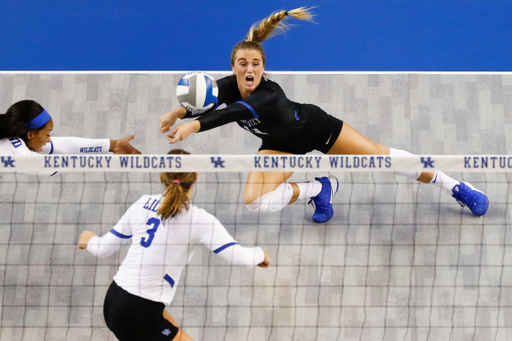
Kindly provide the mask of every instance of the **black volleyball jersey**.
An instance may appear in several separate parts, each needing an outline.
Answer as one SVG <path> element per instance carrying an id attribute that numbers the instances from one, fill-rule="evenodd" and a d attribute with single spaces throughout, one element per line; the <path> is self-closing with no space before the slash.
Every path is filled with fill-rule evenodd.
<path id="1" fill-rule="evenodd" d="M 219 91 L 218 102 L 216 106 L 199 117 L 201 127 L 200 131 L 205 131 L 235 121 L 243 128 L 261 138 L 269 137 L 275 139 L 279 139 L 300 134 L 307 122 L 307 112 L 304 105 L 289 100 L 278 84 L 262 77 L 261 82 L 251 95 L 246 98 L 242 99 L 236 80 L 236 76 L 232 75 L 218 80 L 217 83 Z M 215 110 L 222 103 L 227 104 L 226 108 Z M 190 112 L 184 117 L 194 117 Z"/>

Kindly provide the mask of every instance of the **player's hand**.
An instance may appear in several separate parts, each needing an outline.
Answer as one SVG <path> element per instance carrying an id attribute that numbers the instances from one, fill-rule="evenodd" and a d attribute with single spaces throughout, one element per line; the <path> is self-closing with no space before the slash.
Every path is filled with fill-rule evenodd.
<path id="1" fill-rule="evenodd" d="M 263 250 L 265 257 L 263 262 L 257 265 L 259 267 L 264 268 L 268 268 L 268 267 L 270 264 L 270 258 L 267 252 L 262 248 L 261 249 Z"/>
<path id="2" fill-rule="evenodd" d="M 134 139 L 135 135 L 136 134 L 134 134 L 130 136 L 122 139 L 116 140 L 111 140 L 111 146 L 113 142 L 113 148 L 112 146 L 111 151 L 115 154 L 140 154 L 142 153 L 130 144 L 130 141 Z"/>
<path id="3" fill-rule="evenodd" d="M 183 118 L 186 114 L 187 113 L 186 109 L 181 106 L 159 117 L 160 125 L 160 131 L 161 133 L 165 133 L 169 132 L 171 127 L 175 124 L 178 118 Z"/>
<path id="4" fill-rule="evenodd" d="M 192 133 L 197 133 L 200 129 L 200 122 L 196 120 L 194 121 L 182 124 L 177 126 L 168 134 L 167 138 L 170 144 L 176 143 L 176 142 L 184 140 Z"/>
<path id="5" fill-rule="evenodd" d="M 86 249 L 88 244 L 89 240 L 94 237 L 97 236 L 94 232 L 88 231 L 83 231 L 81 235 L 78 244 L 78 248 L 81 249 Z"/>
<path id="6" fill-rule="evenodd" d="M 159 117 L 160 125 L 160 131 L 161 133 L 165 133 L 169 132 L 170 128 L 171 127 L 176 123 L 177 119 L 177 118 L 174 114 L 173 116 L 173 111 L 171 111 Z"/>

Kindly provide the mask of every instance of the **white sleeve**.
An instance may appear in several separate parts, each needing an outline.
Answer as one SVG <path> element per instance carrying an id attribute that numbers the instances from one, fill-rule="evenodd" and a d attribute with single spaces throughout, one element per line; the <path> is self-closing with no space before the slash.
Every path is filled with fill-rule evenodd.
<path id="1" fill-rule="evenodd" d="M 194 223 L 195 230 L 194 233 L 194 239 L 203 244 L 209 249 L 222 258 L 231 265 L 250 266 L 258 265 L 264 261 L 264 255 L 263 250 L 259 247 L 244 247 L 240 246 L 217 219 L 211 215 L 203 211 L 200 218 L 200 221 Z"/>
<path id="2" fill-rule="evenodd" d="M 36 155 L 40 156 L 40 154 L 36 152 L 30 150 L 26 145 L 24 141 L 17 137 L 6 139 L 0 139 L 0 154 L 15 155 Z M 23 172 L 18 173 L 28 175 L 35 176 L 45 176 L 43 177 L 52 176 L 58 173 L 54 170 L 43 170 L 39 171 L 29 172 L 31 171 Z"/>
<path id="3" fill-rule="evenodd" d="M 130 239 L 133 234 L 133 230 L 131 220 L 131 214 L 137 214 L 137 208 L 142 206 L 139 204 L 140 199 L 131 205 L 121 218 L 111 230 L 109 233 L 113 234 L 122 239 Z"/>
<path id="4" fill-rule="evenodd" d="M 128 239 L 118 237 L 110 231 L 110 232 L 101 237 L 96 236 L 91 238 L 88 243 L 87 248 L 88 251 L 95 256 L 102 258 L 107 257 L 111 255 L 121 247 Z"/>
<path id="5" fill-rule="evenodd" d="M 105 154 L 109 152 L 110 146 L 110 139 L 94 139 L 74 137 L 52 137 L 50 142 L 43 147 L 42 154 L 79 154 L 83 153 L 96 154 Z"/>
<path id="6" fill-rule="evenodd" d="M 94 255 L 101 258 L 110 256 L 132 237 L 132 227 L 130 221 L 130 212 L 133 205 L 132 205 L 113 228 L 108 233 L 101 237 L 94 237 L 90 239 L 87 246 L 87 250 Z"/>

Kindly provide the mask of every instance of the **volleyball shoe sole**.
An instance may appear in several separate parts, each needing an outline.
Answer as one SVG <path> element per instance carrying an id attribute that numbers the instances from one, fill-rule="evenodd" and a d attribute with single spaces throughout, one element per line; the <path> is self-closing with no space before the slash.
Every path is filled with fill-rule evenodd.
<path id="1" fill-rule="evenodd" d="M 482 216 L 486 213 L 488 209 L 489 203 L 488 197 L 481 191 L 474 188 L 470 183 L 464 182 L 460 182 L 460 184 L 454 186 L 452 190 L 453 196 L 456 200 L 462 207 L 466 206 L 470 209 L 473 214 L 478 216 Z"/>
<path id="2" fill-rule="evenodd" d="M 314 197 L 312 197 L 309 203 L 313 202 L 315 209 L 312 219 L 315 223 L 324 223 L 330 220 L 334 214 L 332 204 L 332 199 L 337 192 L 339 188 L 339 181 L 335 176 L 331 175 L 327 177 L 314 178 L 322 184 L 322 189 L 318 195 Z"/>

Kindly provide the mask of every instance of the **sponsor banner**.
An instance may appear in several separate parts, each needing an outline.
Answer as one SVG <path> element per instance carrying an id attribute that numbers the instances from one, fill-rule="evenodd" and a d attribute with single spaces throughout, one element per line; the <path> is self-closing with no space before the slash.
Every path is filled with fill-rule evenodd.
<path id="1" fill-rule="evenodd" d="M 508 172 L 512 170 L 512 156 L 488 155 L 473 156 L 457 155 L 397 156 L 373 155 L 340 155 L 336 156 L 320 155 L 120 155 L 107 154 L 99 155 L 0 155 L 0 172 L 10 172 L 31 173 L 39 171 L 76 172 L 88 171 L 109 172 L 170 172 L 174 171 L 185 172 L 191 171 L 206 172 L 290 171 L 295 172 L 309 172 L 313 171 L 336 172 L 377 172 L 416 171 L 432 171 L 436 170 L 466 172 Z"/>

